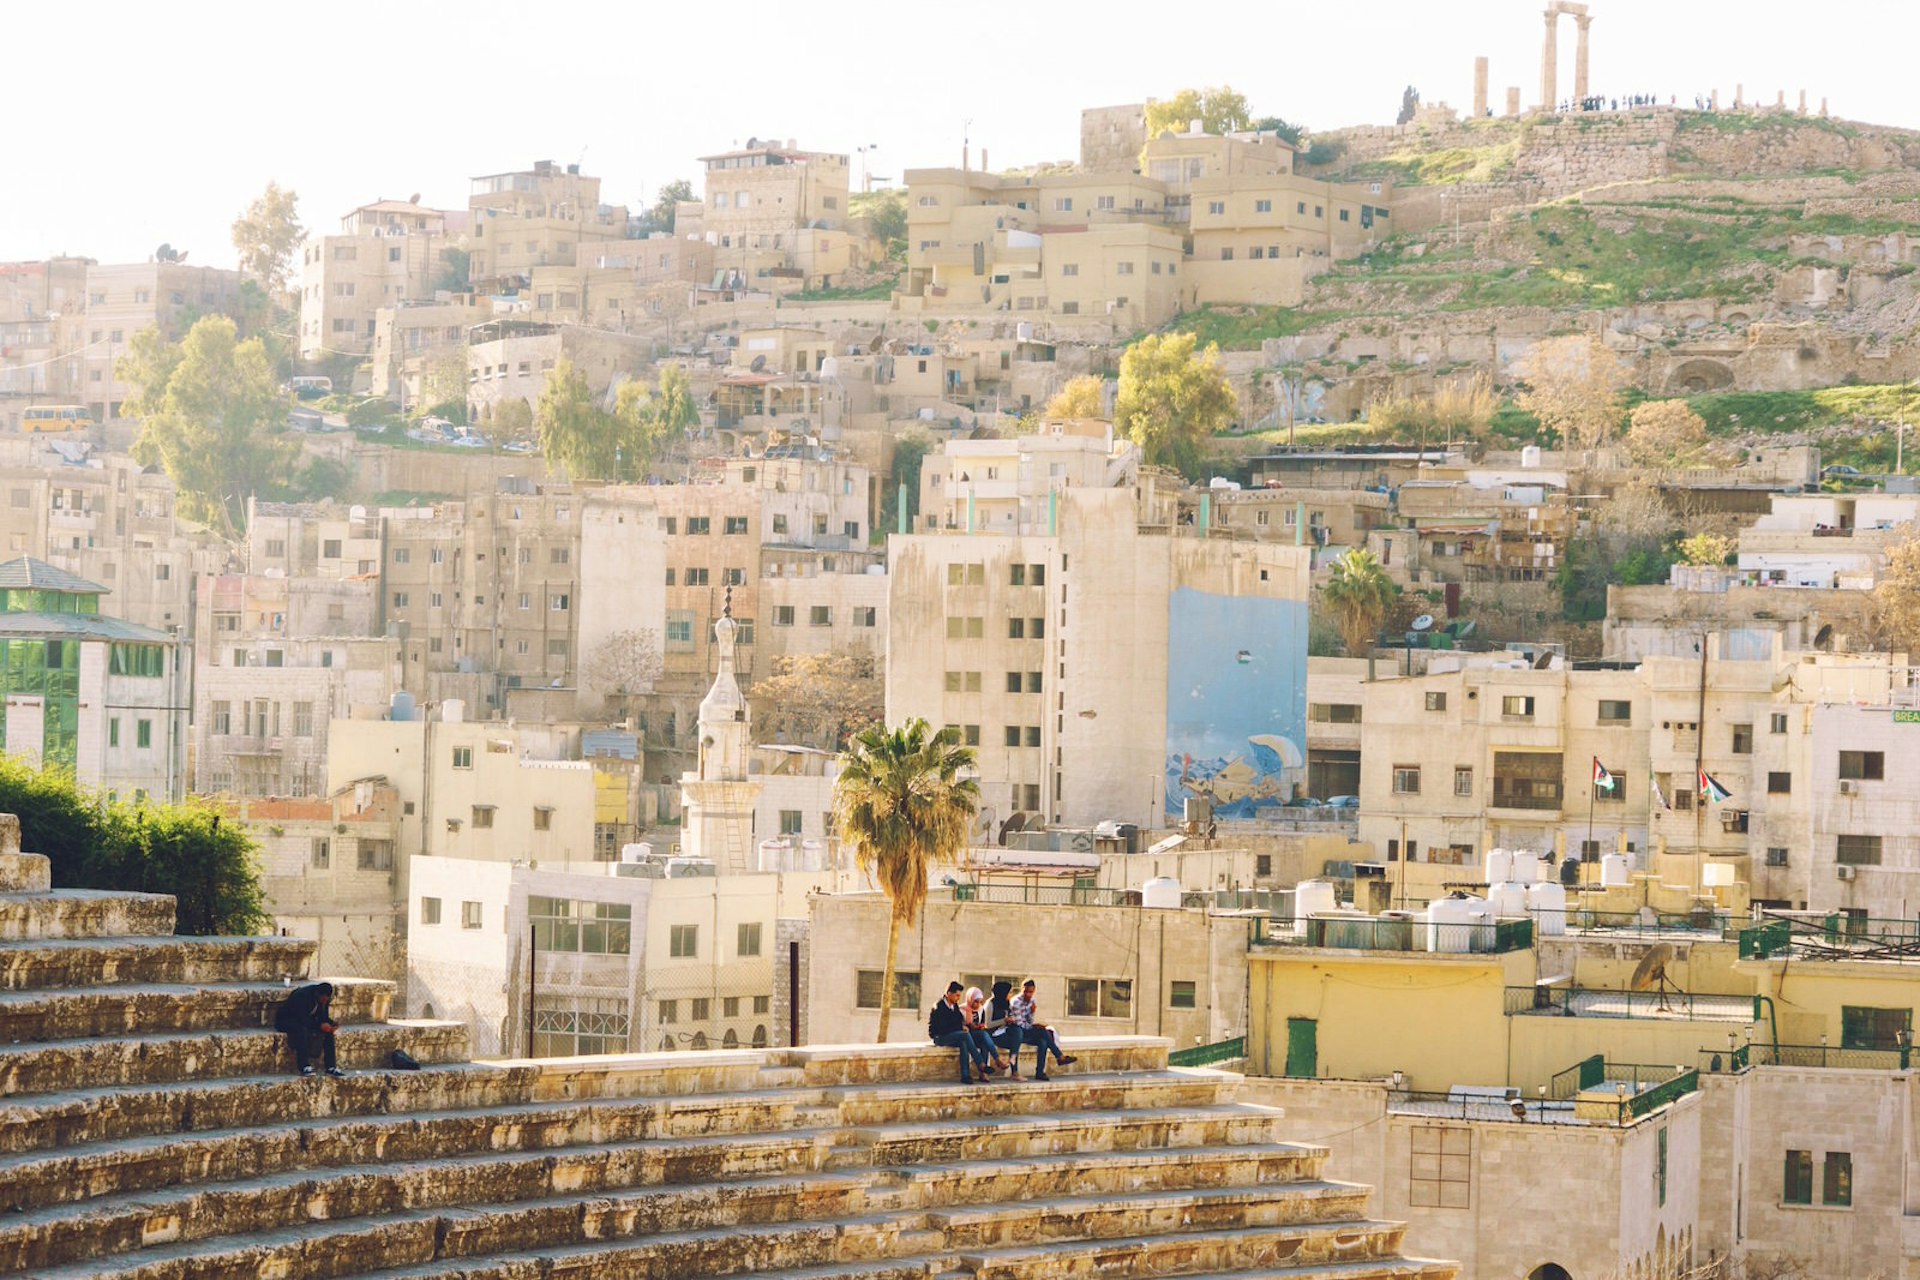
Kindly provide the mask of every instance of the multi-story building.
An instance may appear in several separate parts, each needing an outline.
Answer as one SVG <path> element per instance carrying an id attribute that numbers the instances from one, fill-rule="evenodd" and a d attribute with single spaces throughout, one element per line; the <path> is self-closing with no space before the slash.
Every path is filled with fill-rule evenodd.
<path id="1" fill-rule="evenodd" d="M 675 233 L 702 241 L 711 249 L 713 268 L 726 270 L 750 285 L 779 292 L 775 282 L 786 281 L 785 288 L 806 288 L 829 283 L 854 263 L 854 234 L 847 229 L 849 158 L 846 154 L 799 150 L 790 139 L 784 147 L 767 140 L 750 139 L 746 148 L 700 158 L 705 168 L 702 202 L 676 217 Z"/>
<path id="2" fill-rule="evenodd" d="M 394 862 L 403 803 L 396 788 L 375 780 L 361 780 L 328 794 L 233 800 L 229 813 L 244 824 L 261 849 L 261 886 L 277 931 L 316 941 L 315 972 L 396 980 L 405 979 L 406 927 L 404 895 L 396 896 L 396 881 L 403 879 Z"/>
<path id="3" fill-rule="evenodd" d="M 17 430 L 21 411 L 33 405 L 80 403 L 83 374 L 78 360 L 55 358 L 73 348 L 72 335 L 81 331 L 85 311 L 86 283 L 90 260 L 79 258 L 56 258 L 51 260 L 0 264 L 0 429 Z"/>
<path id="4" fill-rule="evenodd" d="M 100 599 L 109 589 L 39 560 L 23 556 L 0 565 L 0 683 L 5 703 L 0 732 L 6 752 L 31 762 L 68 768 L 82 785 L 124 797 L 177 799 L 183 791 L 187 723 L 185 649 L 176 635 L 100 613 Z"/>
<path id="5" fill-rule="evenodd" d="M 430 298 L 447 268 L 442 253 L 465 220 L 465 212 L 451 215 L 410 202 L 381 200 L 360 207 L 342 217 L 340 235 L 310 236 L 301 248 L 299 356 L 306 361 L 336 354 L 361 355 L 372 349 L 379 311 Z"/>
<path id="6" fill-rule="evenodd" d="M 1305 788 L 1305 637 L 1308 552 L 1301 548 L 1215 539 L 1173 522 L 1175 488 L 1158 497 L 1150 482 L 1118 488 L 1074 484 L 1033 472 L 1019 518 L 1003 531 L 897 534 L 889 542 L 890 601 L 886 715 L 891 723 L 914 715 L 957 728 L 978 754 L 983 803 L 997 815 L 1025 814 L 1027 822 L 1088 826 L 1107 819 L 1153 826 L 1198 801 L 1226 819 L 1275 810 Z M 922 511 L 937 511 L 929 476 Z M 1019 476 L 993 482 L 1018 494 Z"/>
<path id="7" fill-rule="evenodd" d="M 580 174 L 578 165 L 563 166 L 540 160 L 530 170 L 474 177 L 469 200 L 470 282 L 477 293 L 514 293 L 528 288 L 535 268 L 553 265 L 574 265 L 588 244 L 627 238 L 629 221 L 626 207 L 601 204 L 599 178 Z"/>
<path id="8" fill-rule="evenodd" d="M 472 301 L 472 295 L 461 294 L 438 300 L 383 307 L 375 312 L 371 356 L 371 393 L 392 400 L 404 409 L 413 409 L 434 393 L 434 363 L 444 365 L 436 387 L 443 397 L 449 389 L 458 388 L 452 398 L 464 398 L 469 374 L 467 346 L 469 331 L 491 315 L 491 310 Z"/>
<path id="9" fill-rule="evenodd" d="M 132 335 L 155 326 L 169 339 L 180 339 L 186 319 L 214 312 L 232 312 L 238 304 L 243 278 L 238 271 L 165 262 L 118 265 L 89 264 L 87 271 L 85 322 L 73 338 L 78 345 L 70 351 L 77 365 L 78 402 L 87 406 L 97 422 L 116 418 L 130 388 L 116 375 L 116 361 L 127 354 Z"/>

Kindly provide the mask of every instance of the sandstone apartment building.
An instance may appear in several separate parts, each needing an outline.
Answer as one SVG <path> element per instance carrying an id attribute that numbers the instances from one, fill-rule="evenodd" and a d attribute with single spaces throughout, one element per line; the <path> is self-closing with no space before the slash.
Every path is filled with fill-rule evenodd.
<path id="1" fill-rule="evenodd" d="M 300 248 L 300 358 L 312 362 L 330 355 L 363 355 L 372 350 L 379 311 L 431 298 L 448 270 L 443 251 L 456 244 L 466 222 L 465 210 L 451 214 L 407 201 L 380 200 L 356 208 L 341 219 L 339 234 L 310 237 Z"/>

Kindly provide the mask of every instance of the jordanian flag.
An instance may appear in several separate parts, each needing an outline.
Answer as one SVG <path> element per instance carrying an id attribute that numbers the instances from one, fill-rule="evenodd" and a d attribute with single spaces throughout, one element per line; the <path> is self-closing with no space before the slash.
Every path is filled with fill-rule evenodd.
<path id="1" fill-rule="evenodd" d="M 1609 791 L 1613 790 L 1616 784 L 1616 779 L 1604 765 L 1595 757 L 1593 761 L 1593 784 L 1599 789 Z"/>
<path id="2" fill-rule="evenodd" d="M 1729 798 L 1730 792 L 1703 769 L 1698 772 L 1699 791 L 1704 803 L 1718 803 Z"/>
<path id="3" fill-rule="evenodd" d="M 1671 805 L 1665 796 L 1659 784 L 1657 775 L 1650 770 L 1649 778 L 1650 784 L 1650 793 L 1655 803 L 1659 805 L 1663 810 L 1671 810 Z"/>

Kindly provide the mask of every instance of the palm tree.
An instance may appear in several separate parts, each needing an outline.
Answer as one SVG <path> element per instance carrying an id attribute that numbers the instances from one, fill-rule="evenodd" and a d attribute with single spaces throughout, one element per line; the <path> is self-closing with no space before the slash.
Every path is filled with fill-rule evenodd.
<path id="1" fill-rule="evenodd" d="M 1364 549 L 1355 549 L 1333 564 L 1331 579 L 1322 590 L 1322 599 L 1340 631 L 1349 656 L 1364 656 L 1370 651 L 1399 591 L 1399 587 L 1388 577 L 1382 564 L 1374 554 Z"/>
<path id="2" fill-rule="evenodd" d="M 889 1035 L 898 937 L 902 924 L 916 925 L 927 894 L 931 869 L 954 859 L 966 840 L 980 798 L 977 782 L 961 774 L 975 766 L 975 751 L 960 744 L 959 729 L 949 726 L 933 733 L 925 719 L 914 718 L 895 730 L 876 725 L 858 733 L 840 757 L 841 771 L 835 784 L 834 809 L 839 838 L 851 844 L 857 865 L 874 876 L 892 904 L 882 985 L 878 1041 L 884 1043 Z"/>

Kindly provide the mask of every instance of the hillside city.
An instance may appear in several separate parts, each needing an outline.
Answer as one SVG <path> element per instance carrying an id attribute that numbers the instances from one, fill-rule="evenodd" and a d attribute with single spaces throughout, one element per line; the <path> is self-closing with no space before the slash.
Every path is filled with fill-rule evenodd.
<path id="1" fill-rule="evenodd" d="M 0 1095 L 6 1095 L 0 1273 L 60 1275 L 1267 1276 L 1665 1280 L 1920 1275 L 1920 1084 L 1909 1063 L 1920 978 L 1920 534 L 1920 487 L 1903 454 L 1920 409 L 1920 132 L 1838 118 L 1802 89 L 1649 91 L 1588 78 L 1588 6 L 1554 0 L 1539 83 L 1501 90 L 1482 57 L 1459 107 L 1407 90 L 1395 124 L 1304 130 L 1225 86 L 1083 110 L 1075 159 L 996 169 L 981 138 L 881 178 L 868 145 L 682 123 L 697 158 L 645 208 L 609 204 L 583 164 L 505 156 L 456 209 L 376 191 L 337 219 L 274 183 L 235 216 L 239 268 L 68 257 L 0 263 L 0 810 Z M 1005 998 L 1030 977 L 1060 1048 L 1032 1074 L 963 1086 L 923 1022 L 951 981 Z M 331 982 L 344 1079 L 300 1079 L 271 1027 L 288 988 Z M 950 804 L 903 877 L 875 852 L 921 819 L 869 807 L 909 764 L 916 805 Z M 150 861 L 191 826 L 163 875 L 68 851 L 78 814 Z"/>

